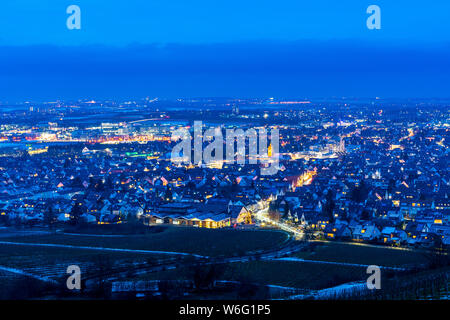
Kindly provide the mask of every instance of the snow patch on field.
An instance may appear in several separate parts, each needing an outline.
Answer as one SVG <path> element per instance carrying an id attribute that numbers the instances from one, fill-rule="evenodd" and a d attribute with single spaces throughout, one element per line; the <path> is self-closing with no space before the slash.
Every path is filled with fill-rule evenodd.
<path id="1" fill-rule="evenodd" d="M 199 258 L 206 258 L 208 257 L 195 254 L 179 252 L 163 251 L 144 250 L 138 249 L 133 249 L 111 248 L 100 247 L 82 246 L 66 245 L 60 244 L 38 243 L 24 243 L 12 242 L 0 241 L 0 244 L 8 245 L 31 246 L 51 247 L 60 248 L 71 248 L 75 249 L 96 250 L 102 251 L 123 252 L 140 253 L 157 254 L 176 255 L 189 256 L 193 256 Z"/>
<path id="2" fill-rule="evenodd" d="M 47 277 L 39 276 L 29 273 L 19 269 L 1 266 L 0 265 L 0 270 L 16 274 L 34 278 L 45 282 L 57 283 L 56 281 L 51 279 Z"/>
<path id="3" fill-rule="evenodd" d="M 293 257 L 286 257 L 282 258 L 277 258 L 272 260 L 282 261 L 286 261 L 303 262 L 308 263 L 327 264 L 336 265 L 347 266 L 362 267 L 366 268 L 370 265 L 362 264 L 349 263 L 341 262 L 327 261 L 309 260 Z M 382 269 L 401 270 L 405 270 L 402 268 L 388 267 L 384 266 L 378 266 Z"/>

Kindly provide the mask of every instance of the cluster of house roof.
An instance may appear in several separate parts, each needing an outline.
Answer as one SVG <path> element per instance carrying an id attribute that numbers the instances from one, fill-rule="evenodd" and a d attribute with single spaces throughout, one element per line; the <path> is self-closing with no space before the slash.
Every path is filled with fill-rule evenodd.
<path id="1" fill-rule="evenodd" d="M 295 185 L 272 203 L 272 217 L 303 227 L 318 231 L 316 235 L 332 239 L 351 239 L 413 245 L 426 245 L 439 241 L 450 245 L 450 179 L 448 173 L 449 151 L 441 142 L 448 130 L 435 128 L 431 126 L 407 130 L 394 126 L 388 131 L 381 125 L 376 125 L 356 130 L 346 138 L 346 154 L 337 159 L 313 159 L 317 172 L 311 184 L 295 188 Z M 327 204 L 332 202 L 331 212 Z"/>
<path id="2" fill-rule="evenodd" d="M 224 164 L 221 169 L 174 164 L 170 162 L 170 153 L 173 143 L 168 140 L 151 142 L 145 144 L 129 143 L 110 145 L 80 143 L 48 148 L 47 153 L 16 157 L 3 157 L 0 169 L 0 216 L 4 219 L 41 223 L 50 209 L 61 222 L 72 219 L 75 205 L 85 221 L 93 223 L 118 223 L 133 215 L 142 218 L 145 223 L 165 223 L 216 228 L 252 222 L 251 212 L 258 210 L 261 202 L 270 202 L 273 217 L 299 226 L 322 232 L 328 238 L 346 238 L 393 243 L 422 244 L 435 239 L 439 235 L 444 243 L 448 243 L 450 178 L 448 174 L 449 152 L 445 143 L 448 139 L 448 128 L 441 124 L 432 124 L 423 119 L 421 123 L 412 123 L 408 120 L 387 117 L 369 112 L 356 122 L 349 116 L 345 122 L 328 124 L 328 115 L 321 113 L 322 122 L 310 115 L 311 120 L 299 125 L 297 121 L 283 127 L 281 138 L 279 171 L 271 176 L 260 176 L 259 165 Z M 331 156 L 319 150 L 339 150 Z M 309 180 L 304 179 L 304 173 L 313 173 Z M 303 151 L 307 156 L 298 158 Z"/>

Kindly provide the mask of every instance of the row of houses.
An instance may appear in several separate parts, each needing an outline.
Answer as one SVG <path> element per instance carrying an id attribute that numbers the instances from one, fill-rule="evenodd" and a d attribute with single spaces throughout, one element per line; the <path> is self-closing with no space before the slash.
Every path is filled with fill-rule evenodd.
<path id="1" fill-rule="evenodd" d="M 213 205 L 203 204 L 200 206 L 194 204 L 184 203 L 168 203 L 151 212 L 145 214 L 144 217 L 148 224 L 167 224 L 211 228 L 218 228 L 234 226 L 238 224 L 248 224 L 252 223 L 251 211 L 243 205 Z"/>
<path id="2" fill-rule="evenodd" d="M 450 245 L 450 226 L 435 224 L 427 224 L 411 222 L 404 226 L 404 229 L 392 226 L 388 226 L 381 228 L 370 222 L 361 224 L 356 222 L 346 223 L 346 221 L 338 221 L 334 223 L 328 224 L 321 230 L 324 237 L 330 240 L 349 240 L 369 242 L 374 242 L 398 246 L 405 245 L 414 247 L 419 246 L 435 246 L 441 244 L 445 246 Z"/>

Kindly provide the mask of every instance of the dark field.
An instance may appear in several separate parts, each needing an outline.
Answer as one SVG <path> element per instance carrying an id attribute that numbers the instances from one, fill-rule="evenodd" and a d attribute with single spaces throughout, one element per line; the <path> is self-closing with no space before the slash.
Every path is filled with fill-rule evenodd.
<path id="1" fill-rule="evenodd" d="M 169 227 L 154 233 L 142 235 L 106 236 L 82 235 L 55 234 L 12 237 L 8 237 L 0 239 L 2 241 L 34 243 L 57 244 L 77 246 L 81 246 L 143 250 L 168 251 L 187 253 L 209 256 L 228 256 L 241 255 L 249 252 L 273 248 L 283 243 L 287 238 L 286 233 L 275 231 L 261 231 L 223 230 L 217 230 L 177 227 Z"/>

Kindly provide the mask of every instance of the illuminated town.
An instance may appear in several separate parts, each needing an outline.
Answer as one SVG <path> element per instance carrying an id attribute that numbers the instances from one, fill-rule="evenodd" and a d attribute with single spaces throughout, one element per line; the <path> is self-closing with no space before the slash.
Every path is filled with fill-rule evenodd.
<path id="1" fill-rule="evenodd" d="M 448 0 L 345 1 L 259 0 L 197 1 L 2 0 L 0 21 L 0 299 L 16 318 L 23 310 L 41 315 L 108 318 L 107 312 L 123 318 L 142 314 L 151 319 L 298 319 L 309 313 L 324 318 L 355 314 L 356 306 L 364 310 L 356 317 L 387 317 L 394 308 L 402 319 L 421 312 L 447 315 L 450 296 L 450 29 Z M 58 303 L 64 312 L 54 312 Z"/>
<path id="2" fill-rule="evenodd" d="M 1 106 L 2 122 L 0 129 L 0 222 L 4 231 L 1 242 L 47 244 L 58 246 L 76 245 L 80 239 L 72 239 L 77 233 L 102 232 L 99 228 L 133 227 L 139 233 L 148 230 L 183 230 L 218 229 L 241 236 L 262 233 L 274 233 L 274 244 L 251 249 L 237 248 L 233 254 L 200 249 L 174 249 L 168 240 L 153 247 L 144 243 L 128 246 L 123 242 L 119 247 L 136 253 L 143 248 L 157 254 L 172 256 L 169 260 L 157 258 L 149 264 L 140 256 L 134 263 L 136 270 L 132 278 L 139 277 L 140 272 L 162 273 L 158 266 L 188 265 L 182 255 L 212 260 L 216 263 L 246 264 L 255 259 L 269 263 L 302 263 L 309 246 L 335 242 L 335 246 L 365 245 L 390 252 L 405 252 L 445 250 L 450 244 L 448 150 L 449 118 L 447 105 L 431 103 L 410 104 L 399 113 L 391 101 L 355 102 L 346 100 L 325 102 L 264 99 L 225 99 L 167 100 L 147 98 L 142 100 L 121 102 L 95 101 L 24 103 L 14 106 L 14 112 L 6 105 Z M 171 161 L 171 151 L 176 143 L 171 134 L 181 128 L 192 130 L 193 122 L 202 119 L 204 127 L 235 128 L 276 128 L 280 131 L 278 171 L 273 175 L 260 175 L 260 164 L 238 164 L 223 160 L 211 164 L 177 163 Z M 285 285 L 265 293 L 272 297 L 321 297 L 321 289 Z M 108 295 L 120 296 L 132 289 L 119 280 L 103 279 L 111 285 Z M 428 266 L 427 260 L 410 258 L 401 268 L 419 270 Z M 120 258 L 111 265 L 118 279 L 130 279 L 119 266 L 131 267 Z M 12 261 L 12 268 L 41 277 L 26 264 L 21 270 Z M 328 287 L 359 279 L 345 278 L 324 285 Z M 108 250 L 108 244 L 88 243 L 99 251 Z M 44 276 L 54 282 L 56 269 L 50 268 Z M 147 289 L 142 294 L 152 297 L 162 289 Z M 270 143 L 267 158 L 273 156 L 274 151 Z M 394 270 L 397 265 L 389 262 L 386 268 Z M 278 235 L 286 235 L 287 239 L 279 243 Z M 336 264 L 353 265 L 337 259 Z M 91 264 L 79 261 L 85 268 Z M 439 294 L 448 294 L 444 287 Z M 275 284 L 284 284 L 275 278 Z"/>

